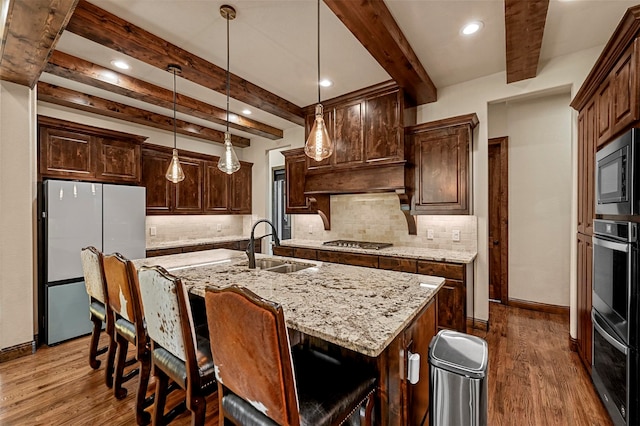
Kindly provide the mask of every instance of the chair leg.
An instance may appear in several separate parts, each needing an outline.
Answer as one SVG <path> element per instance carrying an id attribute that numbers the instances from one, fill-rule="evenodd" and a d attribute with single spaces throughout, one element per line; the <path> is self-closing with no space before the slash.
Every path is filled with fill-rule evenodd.
<path id="1" fill-rule="evenodd" d="M 365 409 L 360 410 L 360 425 L 367 426 L 372 426 L 372 416 L 374 404 L 374 395 L 370 394 L 367 398 L 363 408 Z"/>
<path id="2" fill-rule="evenodd" d="M 93 328 L 91 336 L 89 351 L 89 363 L 92 369 L 98 369 L 101 363 L 100 360 L 97 360 L 96 357 L 98 353 L 98 345 L 101 331 L 102 327 L 102 321 L 98 318 L 91 314 L 91 320 L 93 323 Z"/>
<path id="3" fill-rule="evenodd" d="M 152 404 L 154 400 L 154 395 L 147 399 L 146 397 L 151 369 L 151 361 L 149 352 L 145 352 L 140 358 L 140 360 L 137 395 L 136 396 L 136 419 L 138 425 L 146 425 L 150 423 L 151 417 L 149 413 L 145 411 L 145 408 Z"/>
<path id="4" fill-rule="evenodd" d="M 107 363 L 105 371 L 105 383 L 108 388 L 112 388 L 114 380 L 114 366 L 117 347 L 117 344 L 112 334 L 113 333 L 109 333 L 109 339 L 107 357 Z"/>
<path id="5" fill-rule="evenodd" d="M 204 397 L 200 396 L 192 396 L 190 400 L 187 405 L 192 414 L 191 415 L 191 426 L 203 426 L 204 424 L 206 409 L 206 401 Z"/>
<path id="6" fill-rule="evenodd" d="M 156 385 L 153 420 L 153 426 L 164 426 L 165 423 L 164 418 L 164 412 L 169 383 L 169 378 L 163 371 L 156 367 L 154 370 L 154 375 L 156 379 Z"/>
<path id="7" fill-rule="evenodd" d="M 122 399 L 126 397 L 128 392 L 126 388 L 122 387 L 123 381 L 124 369 L 128 347 L 128 341 L 122 336 L 116 333 L 115 337 L 117 344 L 117 355 L 116 359 L 113 383 L 114 395 L 117 399 Z"/>

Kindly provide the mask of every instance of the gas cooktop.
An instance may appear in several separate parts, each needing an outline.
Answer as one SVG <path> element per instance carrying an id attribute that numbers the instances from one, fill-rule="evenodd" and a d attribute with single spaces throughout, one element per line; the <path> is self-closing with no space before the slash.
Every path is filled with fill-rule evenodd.
<path id="1" fill-rule="evenodd" d="M 367 249 L 376 250 L 392 246 L 392 243 L 369 242 L 363 241 L 341 240 L 333 240 L 322 243 L 324 245 L 329 246 L 350 248 Z"/>

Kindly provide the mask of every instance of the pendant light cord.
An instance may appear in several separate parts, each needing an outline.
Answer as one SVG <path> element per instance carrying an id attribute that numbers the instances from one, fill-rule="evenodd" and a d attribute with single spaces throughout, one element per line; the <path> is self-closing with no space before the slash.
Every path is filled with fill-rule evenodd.
<path id="1" fill-rule="evenodd" d="M 318 104 L 322 103 L 321 102 L 321 98 L 320 77 L 320 0 L 318 0 L 317 3 L 317 72 L 318 100 Z"/>
<path id="2" fill-rule="evenodd" d="M 227 12 L 226 20 L 227 22 L 227 77 L 226 82 L 227 102 L 226 107 L 227 105 L 226 118 L 226 132 L 229 133 L 229 110 L 230 88 L 230 61 L 229 56 L 230 58 L 229 39 L 229 12 Z"/>
<path id="3" fill-rule="evenodd" d="M 177 147 L 176 125 L 176 69 L 174 66 L 173 71 L 173 111 L 174 143 L 174 149 L 178 148 Z"/>

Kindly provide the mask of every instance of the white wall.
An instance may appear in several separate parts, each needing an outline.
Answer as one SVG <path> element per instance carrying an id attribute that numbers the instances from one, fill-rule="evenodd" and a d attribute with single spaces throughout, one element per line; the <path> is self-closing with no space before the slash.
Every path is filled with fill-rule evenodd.
<path id="1" fill-rule="evenodd" d="M 506 76 L 504 72 L 443 88 L 438 88 L 438 102 L 419 106 L 416 111 L 419 123 L 475 112 L 478 116 L 479 123 L 475 136 L 473 149 L 474 213 L 478 218 L 478 255 L 475 266 L 476 301 L 476 317 L 484 320 L 488 319 L 488 265 L 487 261 L 488 245 L 487 219 L 488 205 L 488 150 L 487 146 L 488 134 L 488 104 L 509 99 L 515 99 L 529 94 L 548 91 L 569 86 L 573 98 L 603 48 L 599 47 L 556 58 L 546 63 L 540 64 L 536 78 L 506 85 Z M 575 275 L 571 273 L 571 335 L 576 337 L 575 286 Z M 575 128 L 573 124 L 577 118 L 577 113 L 566 106 L 570 127 Z M 575 247 L 572 243 L 570 265 L 571 270 L 575 269 Z M 574 153 L 578 136 L 572 131 L 572 148 Z M 571 214 L 571 229 L 575 229 L 575 215 Z M 575 198 L 575 184 L 570 198 Z"/>
<path id="2" fill-rule="evenodd" d="M 573 238 L 571 232 L 572 172 L 571 112 L 567 107 L 570 101 L 569 93 L 498 103 L 489 106 L 489 133 L 492 137 L 508 136 L 509 195 L 509 278 L 509 298 L 565 306 L 570 306 L 570 263 Z"/>
<path id="3" fill-rule="evenodd" d="M 35 227 L 36 197 L 36 162 L 35 93 L 27 87 L 3 81 L 0 84 L 0 276 L 0 350 L 33 341 L 34 331 L 34 312 L 36 284 L 36 269 L 34 261 L 36 257 Z"/>

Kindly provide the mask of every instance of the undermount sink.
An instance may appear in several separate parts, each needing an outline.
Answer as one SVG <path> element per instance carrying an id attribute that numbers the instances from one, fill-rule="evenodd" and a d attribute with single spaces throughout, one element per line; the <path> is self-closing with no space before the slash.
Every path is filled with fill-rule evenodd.
<path id="1" fill-rule="evenodd" d="M 285 261 L 277 259 L 272 259 L 265 258 L 261 259 L 256 259 L 256 268 L 272 272 L 283 273 L 290 273 L 295 272 L 316 266 L 317 265 L 311 264 L 301 263 Z"/>

